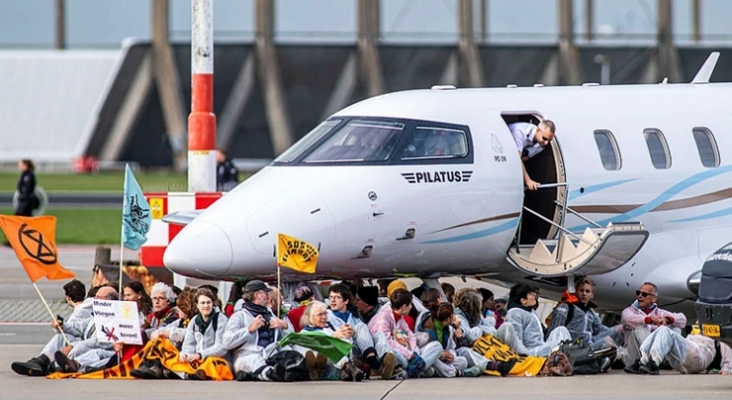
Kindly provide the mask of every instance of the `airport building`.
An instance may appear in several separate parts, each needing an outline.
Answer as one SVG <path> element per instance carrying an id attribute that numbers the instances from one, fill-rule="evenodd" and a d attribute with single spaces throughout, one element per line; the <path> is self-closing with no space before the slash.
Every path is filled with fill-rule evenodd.
<path id="1" fill-rule="evenodd" d="M 544 85 L 671 83 L 689 81 L 712 50 L 722 53 L 712 81 L 732 81 L 732 35 L 725 20 L 732 3 L 695 0 L 627 0 L 621 1 L 559 0 L 215 0 L 214 105 L 217 122 L 217 145 L 237 159 L 265 160 L 274 158 L 333 112 L 371 96 L 408 89 L 428 89 L 436 84 L 463 87 L 492 87 Z M 187 0 L 128 0 L 123 2 L 90 0 L 0 0 L 0 87 L 12 95 L 0 99 L 0 117 L 5 123 L 0 130 L 0 164 L 11 165 L 31 153 L 42 169 L 87 168 L 91 159 L 104 166 L 130 160 L 144 167 L 185 168 L 187 117 L 190 107 L 191 46 L 190 41 L 191 2 Z"/>

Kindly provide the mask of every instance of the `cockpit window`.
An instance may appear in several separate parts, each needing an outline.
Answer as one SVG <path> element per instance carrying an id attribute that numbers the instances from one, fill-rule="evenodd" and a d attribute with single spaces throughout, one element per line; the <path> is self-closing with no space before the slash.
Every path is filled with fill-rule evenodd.
<path id="1" fill-rule="evenodd" d="M 307 134 L 300 140 L 284 152 L 273 161 L 276 163 L 290 163 L 294 161 L 314 144 L 327 134 L 333 128 L 341 122 L 341 120 L 331 119 L 323 122 Z"/>
<path id="2" fill-rule="evenodd" d="M 332 133 L 327 139 L 308 154 L 301 162 L 308 163 L 346 162 L 383 161 L 389 158 L 395 147 L 404 128 L 404 124 L 399 122 L 364 120 L 354 119 L 345 124 L 337 131 Z"/>
<path id="3" fill-rule="evenodd" d="M 462 130 L 417 126 L 412 131 L 401 153 L 402 160 L 417 159 L 444 158 L 452 158 L 463 157 L 467 155 L 468 150 L 466 133 Z"/>

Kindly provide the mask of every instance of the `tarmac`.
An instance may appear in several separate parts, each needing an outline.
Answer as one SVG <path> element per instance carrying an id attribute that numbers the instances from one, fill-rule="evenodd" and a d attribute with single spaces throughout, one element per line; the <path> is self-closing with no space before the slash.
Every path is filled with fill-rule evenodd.
<path id="1" fill-rule="evenodd" d="M 154 398 L 158 400 L 174 399 L 178 400 L 207 398 L 232 399 L 292 398 L 297 400 L 387 399 L 415 399 L 426 400 L 451 398 L 470 399 L 484 398 L 527 399 L 625 399 L 630 398 L 655 399 L 718 399 L 732 394 L 732 376 L 712 375 L 682 375 L 672 371 L 662 371 L 660 376 L 630 375 L 618 370 L 596 376 L 552 377 L 492 377 L 445 379 L 416 379 L 401 381 L 369 381 L 358 383 L 331 381 L 284 383 L 162 381 L 85 380 L 64 380 L 60 381 L 20 376 L 11 371 L 10 364 L 14 361 L 24 361 L 37 355 L 51 335 L 48 313 L 40 304 L 35 290 L 15 258 L 11 249 L 0 247 L 0 381 L 2 388 L 0 399 L 81 399 L 92 398 L 119 399 Z M 62 264 L 76 273 L 79 279 L 86 283 L 90 282 L 95 246 L 60 246 L 59 251 Z M 37 285 L 49 302 L 64 316 L 72 310 L 62 301 L 62 287 L 65 282 L 40 280 Z"/>

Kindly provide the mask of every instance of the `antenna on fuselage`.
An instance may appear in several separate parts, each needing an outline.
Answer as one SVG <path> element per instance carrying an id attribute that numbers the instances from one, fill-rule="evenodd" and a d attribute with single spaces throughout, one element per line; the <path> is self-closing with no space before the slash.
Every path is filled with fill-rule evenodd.
<path id="1" fill-rule="evenodd" d="M 712 52 L 696 74 L 691 83 L 709 83 L 709 80 L 719 58 L 720 52 Z"/>

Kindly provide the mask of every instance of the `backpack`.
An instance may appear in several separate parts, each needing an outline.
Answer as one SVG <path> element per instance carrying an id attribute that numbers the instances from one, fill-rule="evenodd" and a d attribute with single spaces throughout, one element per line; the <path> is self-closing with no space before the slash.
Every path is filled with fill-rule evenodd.
<path id="1" fill-rule="evenodd" d="M 539 373 L 539 376 L 573 376 L 573 368 L 566 354 L 559 350 L 550 354 Z"/>
<path id="2" fill-rule="evenodd" d="M 307 369 L 304 356 L 299 352 L 292 350 L 281 350 L 272 355 L 266 360 L 266 364 L 270 366 L 279 365 L 283 366 L 285 370 L 284 378 L 283 381 L 287 382 L 304 381 L 309 380 L 309 373 Z"/>
<path id="3" fill-rule="evenodd" d="M 596 357 L 593 350 L 585 340 L 584 338 L 579 338 L 572 341 L 564 341 L 559 350 L 566 354 L 573 369 L 573 373 L 576 375 L 593 375 L 601 372 L 601 364 L 600 359 Z"/>

